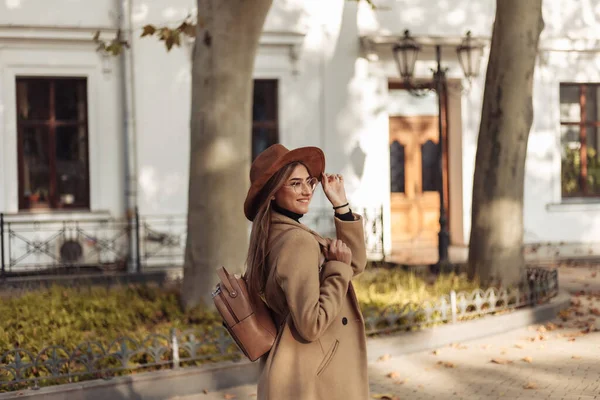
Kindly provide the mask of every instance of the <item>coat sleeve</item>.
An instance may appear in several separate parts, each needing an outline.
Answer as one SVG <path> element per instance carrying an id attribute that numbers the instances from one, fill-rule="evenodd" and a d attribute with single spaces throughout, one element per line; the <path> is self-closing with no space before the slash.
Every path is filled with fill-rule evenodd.
<path id="1" fill-rule="evenodd" d="M 352 268 L 347 264 L 337 261 L 328 261 L 323 266 L 322 283 L 319 276 L 319 269 L 320 247 L 311 234 L 302 230 L 294 230 L 286 235 L 276 257 L 275 276 L 285 296 L 290 314 L 296 329 L 302 338 L 309 342 L 317 340 L 340 313 L 352 275 Z"/>
<path id="2" fill-rule="evenodd" d="M 334 218 L 337 238 L 341 240 L 349 247 L 352 252 L 352 262 L 353 276 L 356 276 L 363 272 L 366 266 L 367 260 L 365 240 L 364 233 L 363 220 L 361 216 L 354 213 L 355 221 L 344 221 L 336 217 Z"/>

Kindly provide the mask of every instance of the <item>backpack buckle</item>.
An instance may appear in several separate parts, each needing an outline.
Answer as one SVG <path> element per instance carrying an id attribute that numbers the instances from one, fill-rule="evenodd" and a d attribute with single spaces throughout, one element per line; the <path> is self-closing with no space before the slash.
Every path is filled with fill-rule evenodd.
<path id="1" fill-rule="evenodd" d="M 216 289 L 215 290 L 211 292 L 212 298 L 216 297 L 217 296 L 222 292 L 221 289 L 220 285 L 217 285 Z"/>

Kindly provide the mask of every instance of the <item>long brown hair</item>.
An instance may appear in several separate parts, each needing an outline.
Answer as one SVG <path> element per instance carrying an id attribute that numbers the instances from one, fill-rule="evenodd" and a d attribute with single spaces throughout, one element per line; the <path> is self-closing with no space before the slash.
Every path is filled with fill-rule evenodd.
<path id="1" fill-rule="evenodd" d="M 269 234 L 271 223 L 271 199 L 291 175 L 296 166 L 303 164 L 299 162 L 293 162 L 283 167 L 276 173 L 272 176 L 259 193 L 256 199 L 258 206 L 258 210 L 252 224 L 249 247 L 246 263 L 246 279 L 249 291 L 252 296 L 262 295 L 264 290 L 269 271 L 266 269 L 266 261 L 268 253 L 268 246 Z"/>

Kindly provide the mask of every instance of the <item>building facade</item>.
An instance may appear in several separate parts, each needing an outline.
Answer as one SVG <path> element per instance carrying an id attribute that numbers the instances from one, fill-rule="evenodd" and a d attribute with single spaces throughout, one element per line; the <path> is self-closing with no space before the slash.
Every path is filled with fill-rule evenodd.
<path id="1" fill-rule="evenodd" d="M 139 38 L 145 24 L 176 26 L 194 11 L 194 0 L 98 0 L 93 2 L 72 0 L 7 0 L 0 3 L 0 209 L 7 225 L 3 241 L 5 268 L 80 259 L 88 253 L 114 264 L 130 248 L 138 247 L 138 258 L 163 252 L 176 265 L 184 243 L 189 143 L 191 40 L 168 52 L 156 38 Z M 351 203 L 374 214 L 379 222 L 376 240 L 383 255 L 403 261 L 435 262 L 439 212 L 437 152 L 439 142 L 444 149 L 443 182 L 451 244 L 456 250 L 468 245 L 471 213 L 471 193 L 486 66 L 495 8 L 494 0 L 435 1 L 379 0 L 374 10 L 366 2 L 275 0 L 265 26 L 256 60 L 252 134 L 254 155 L 276 141 L 291 148 L 316 144 L 325 151 L 328 171 L 344 174 Z M 600 189 L 599 126 L 600 0 L 544 0 L 544 26 L 536 68 L 534 90 L 534 121 L 528 147 L 525 189 L 525 236 L 529 253 L 552 257 L 558 254 L 584 256 L 600 254 Z M 447 69 L 447 91 L 440 111 L 435 91 L 413 96 L 400 79 L 391 48 L 407 29 L 423 46 L 416 65 L 415 79 L 422 83 L 432 82 L 431 68 L 435 68 L 434 45 L 441 44 L 442 63 Z M 454 51 L 468 30 L 485 45 L 479 76 L 467 82 Z M 129 48 L 117 58 L 99 49 L 92 36 L 100 31 L 100 40 L 109 41 L 120 30 L 133 32 Z M 136 208 L 138 213 L 136 229 L 127 218 Z M 323 194 L 316 194 L 316 208 L 326 206 Z M 437 127 L 440 114 L 444 125 L 442 133 Z M 133 229 L 140 237 L 131 240 Z"/>

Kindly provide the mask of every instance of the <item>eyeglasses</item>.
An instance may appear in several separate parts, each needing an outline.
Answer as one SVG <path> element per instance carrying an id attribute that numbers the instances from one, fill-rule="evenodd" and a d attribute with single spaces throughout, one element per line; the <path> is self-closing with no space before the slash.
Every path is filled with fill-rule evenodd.
<path id="1" fill-rule="evenodd" d="M 296 194 L 301 194 L 303 190 L 303 186 L 306 185 L 311 192 L 314 192 L 318 183 L 318 179 L 314 177 L 306 180 L 307 181 L 296 180 L 289 184 L 284 185 L 284 186 L 288 186 L 292 188 Z"/>

